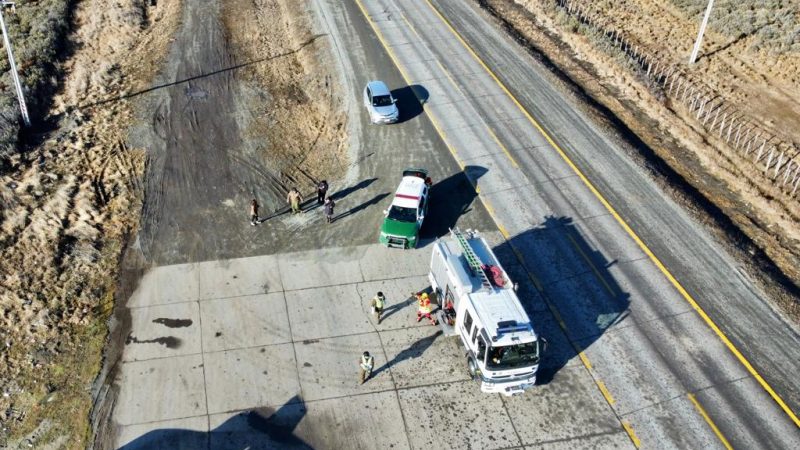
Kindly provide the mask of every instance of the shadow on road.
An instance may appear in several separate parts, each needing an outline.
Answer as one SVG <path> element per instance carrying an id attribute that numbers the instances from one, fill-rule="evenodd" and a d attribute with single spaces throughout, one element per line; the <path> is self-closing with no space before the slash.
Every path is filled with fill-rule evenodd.
<path id="1" fill-rule="evenodd" d="M 400 88 L 391 91 L 392 98 L 395 98 L 397 107 L 399 112 L 399 117 L 397 123 L 402 123 L 411 119 L 419 115 L 423 112 L 423 104 L 428 101 L 429 95 L 427 89 L 420 85 L 411 85 Z"/>
<path id="2" fill-rule="evenodd" d="M 265 62 L 295 54 L 321 37 L 328 35 L 326 34 L 316 34 L 301 44 L 295 49 L 284 53 L 246 62 L 217 70 L 189 77 L 172 82 L 158 85 L 132 93 L 102 100 L 97 102 L 85 105 L 78 105 L 79 109 L 89 108 L 112 102 L 131 98 L 160 89 L 173 86 L 208 77 L 232 71 L 249 66 Z M 186 92 L 187 96 L 192 96 L 194 91 L 188 86 Z"/>
<path id="3" fill-rule="evenodd" d="M 443 334 L 442 330 L 440 328 L 437 332 L 431 335 L 420 339 L 411 344 L 408 348 L 404 349 L 384 365 L 375 370 L 372 376 L 376 376 L 381 372 L 405 360 L 421 357 L 426 350 L 430 348 L 434 341 Z"/>
<path id="4" fill-rule="evenodd" d="M 408 296 L 405 300 L 385 307 L 381 316 L 381 321 L 383 322 L 389 317 L 395 314 L 407 306 L 415 303 L 416 299 L 412 296 Z"/>
<path id="5" fill-rule="evenodd" d="M 494 251 L 514 281 L 519 283 L 518 295 L 532 322 L 537 333 L 548 341 L 548 349 L 542 356 L 537 384 L 546 384 L 552 381 L 557 372 L 578 355 L 576 349 L 584 350 L 591 346 L 606 330 L 624 320 L 629 315 L 630 295 L 622 290 L 608 269 L 616 262 L 608 260 L 586 240 L 570 218 L 550 216 L 537 226 L 507 240 L 495 247 Z M 558 324 L 550 307 L 554 308 L 566 327 L 566 333 Z M 533 275 L 541 287 L 541 292 L 529 274 Z M 522 266 L 514 253 L 522 257 Z"/>
<path id="6" fill-rule="evenodd" d="M 211 449 L 218 450 L 263 449 L 311 449 L 312 447 L 295 434 L 295 429 L 306 413 L 306 407 L 300 396 L 295 396 L 278 409 L 262 408 L 245 411 L 231 417 L 210 432 L 203 432 L 184 429 L 162 429 L 151 431 L 120 447 L 121 450 L 148 450 L 159 449 L 182 450 Z"/>
<path id="7" fill-rule="evenodd" d="M 354 185 L 328 195 L 333 199 L 337 201 L 355 192 L 366 188 L 374 182 L 378 180 L 378 177 L 371 178 L 365 179 Z"/>
<path id="8" fill-rule="evenodd" d="M 383 193 L 375 196 L 371 199 L 357 206 L 352 208 L 349 210 L 334 217 L 333 220 L 334 222 L 349 216 L 355 214 L 364 209 L 370 206 L 378 203 L 384 198 L 390 195 L 390 193 Z"/>
<path id="9" fill-rule="evenodd" d="M 466 166 L 464 170 L 434 184 L 431 189 L 430 202 L 427 216 L 420 231 L 420 237 L 423 242 L 447 235 L 450 229 L 454 227 L 461 216 L 469 211 L 477 196 L 473 184 L 489 170 L 480 166 Z"/>

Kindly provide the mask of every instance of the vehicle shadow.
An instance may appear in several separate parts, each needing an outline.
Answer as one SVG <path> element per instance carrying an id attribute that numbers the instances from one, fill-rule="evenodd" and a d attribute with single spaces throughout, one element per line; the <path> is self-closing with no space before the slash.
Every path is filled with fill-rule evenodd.
<path id="1" fill-rule="evenodd" d="M 438 331 L 431 335 L 419 339 L 403 350 L 385 364 L 374 371 L 372 375 L 373 377 L 387 369 L 403 361 L 414 358 L 418 358 L 422 356 L 438 337 L 442 336 L 443 332 L 440 328 Z"/>
<path id="2" fill-rule="evenodd" d="M 370 206 L 378 203 L 384 198 L 390 195 L 390 193 L 386 193 L 378 194 L 371 199 L 362 203 L 358 206 L 354 207 L 347 211 L 338 215 L 333 218 L 333 222 L 337 221 L 344 218 L 357 213 L 366 208 Z"/>
<path id="3" fill-rule="evenodd" d="M 314 448 L 294 433 L 295 429 L 307 412 L 306 406 L 299 396 L 295 396 L 277 410 L 265 407 L 241 412 L 231 417 L 210 432 L 168 428 L 151 431 L 122 446 L 119 450 L 151 450 L 155 449 L 172 450 L 218 449 L 223 450 L 288 448 L 286 449 L 309 449 Z"/>
<path id="4" fill-rule="evenodd" d="M 420 232 L 420 244 L 424 244 L 436 238 L 447 235 L 450 229 L 454 227 L 461 216 L 469 211 L 477 196 L 473 184 L 489 170 L 480 166 L 466 166 L 463 171 L 435 183 L 431 189 L 428 212 Z"/>
<path id="5" fill-rule="evenodd" d="M 396 101 L 396 105 L 400 114 L 396 123 L 403 123 L 419 115 L 423 112 L 423 106 L 427 101 L 429 97 L 429 93 L 426 88 L 420 85 L 412 85 L 392 90 L 391 95 Z"/>
<path id="6" fill-rule="evenodd" d="M 630 294 L 623 291 L 608 269 L 617 261 L 610 261 L 588 241 L 584 237 L 571 218 L 550 216 L 537 226 L 507 240 L 494 248 L 495 253 L 513 281 L 519 284 L 517 293 L 538 334 L 548 340 L 548 348 L 542 355 L 537 384 L 548 384 L 562 368 L 582 351 L 590 347 L 607 330 L 625 320 L 628 316 L 630 304 Z"/>

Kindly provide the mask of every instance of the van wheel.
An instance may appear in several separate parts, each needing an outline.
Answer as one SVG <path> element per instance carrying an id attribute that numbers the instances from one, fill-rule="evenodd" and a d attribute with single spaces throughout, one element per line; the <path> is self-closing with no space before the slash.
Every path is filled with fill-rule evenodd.
<path id="1" fill-rule="evenodd" d="M 470 357 L 469 359 L 468 357 L 468 371 L 472 379 L 474 380 L 478 378 L 480 372 L 474 359 Z"/>

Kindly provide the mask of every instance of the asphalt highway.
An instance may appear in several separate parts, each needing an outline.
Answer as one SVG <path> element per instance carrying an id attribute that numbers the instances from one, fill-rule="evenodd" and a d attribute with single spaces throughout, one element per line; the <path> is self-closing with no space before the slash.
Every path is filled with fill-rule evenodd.
<path id="1" fill-rule="evenodd" d="M 796 374 L 800 366 L 800 342 L 796 333 L 768 306 L 763 295 L 739 270 L 707 233 L 651 182 L 642 170 L 626 159 L 625 152 L 611 141 L 543 76 L 542 68 L 469 2 L 398 1 L 357 2 L 383 46 L 403 74 L 407 84 L 425 87 L 427 115 L 478 189 L 485 204 L 518 257 L 523 260 L 550 312 L 556 315 L 576 351 L 608 403 L 613 414 L 634 440 L 648 446 L 700 447 L 795 448 L 800 444 L 796 414 L 800 400 Z"/>
<path id="2" fill-rule="evenodd" d="M 304 215 L 275 214 L 256 228 L 247 223 L 246 204 L 252 193 L 279 206 L 283 199 L 272 194 L 264 164 L 250 152 L 252 145 L 229 118 L 214 123 L 215 114 L 245 115 L 243 96 L 255 89 L 236 75 L 192 77 L 229 64 L 231 56 L 214 50 L 223 47 L 217 1 L 185 1 L 183 24 L 158 83 L 167 85 L 142 99 L 143 110 L 152 113 L 134 136 L 153 153 L 140 243 L 143 257 L 154 266 L 145 273 L 127 304 L 130 326 L 114 380 L 111 446 L 129 449 L 365 448 L 800 448 L 796 413 L 800 406 L 800 389 L 792 375 L 800 371 L 800 338 L 769 306 L 763 294 L 736 268 L 736 263 L 609 138 L 550 82 L 545 70 L 470 2 L 411 0 L 311 0 L 314 32 L 328 41 L 346 93 L 351 164 L 344 179 L 332 181 L 340 217 L 329 227 L 313 204 Z M 408 292 L 426 287 L 429 243 L 455 225 L 484 231 L 513 280 L 538 332 L 549 341 L 535 389 L 513 398 L 482 394 L 467 374 L 460 342 L 416 321 Z M 428 167 L 435 181 L 421 249 L 395 252 L 376 245 L 380 220 L 402 169 L 408 166 Z M 361 103 L 361 89 L 372 78 L 385 80 L 399 100 L 401 124 L 372 126 Z M 376 376 L 363 386 L 355 383 L 357 356 L 366 348 L 376 354 Z M 369 300 L 378 289 L 388 293 L 390 314 L 378 325 L 369 311 Z M 205 154 L 198 162 L 186 157 L 188 149 Z M 188 94 L 205 91 L 202 103 Z"/>

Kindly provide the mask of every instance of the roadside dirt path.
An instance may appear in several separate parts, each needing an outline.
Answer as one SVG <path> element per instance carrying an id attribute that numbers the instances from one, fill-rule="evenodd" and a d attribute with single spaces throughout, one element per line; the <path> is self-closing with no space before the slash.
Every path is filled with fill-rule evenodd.
<path id="1" fill-rule="evenodd" d="M 177 34 L 166 66 L 155 85 L 162 85 L 152 91 L 143 107 L 142 128 L 134 133 L 134 141 L 150 149 L 140 239 L 145 257 L 156 262 L 165 262 L 184 257 L 201 260 L 214 257 L 217 249 L 241 246 L 245 236 L 225 230 L 237 230 L 245 220 L 249 198 L 259 193 L 266 210 L 276 208 L 281 195 L 281 184 L 256 157 L 257 143 L 243 137 L 242 132 L 251 120 L 248 94 L 258 97 L 262 93 L 250 85 L 251 92 L 245 92 L 235 78 L 237 63 L 219 20 L 220 4 L 214 1 L 189 1 L 184 10 L 181 30 Z"/>

